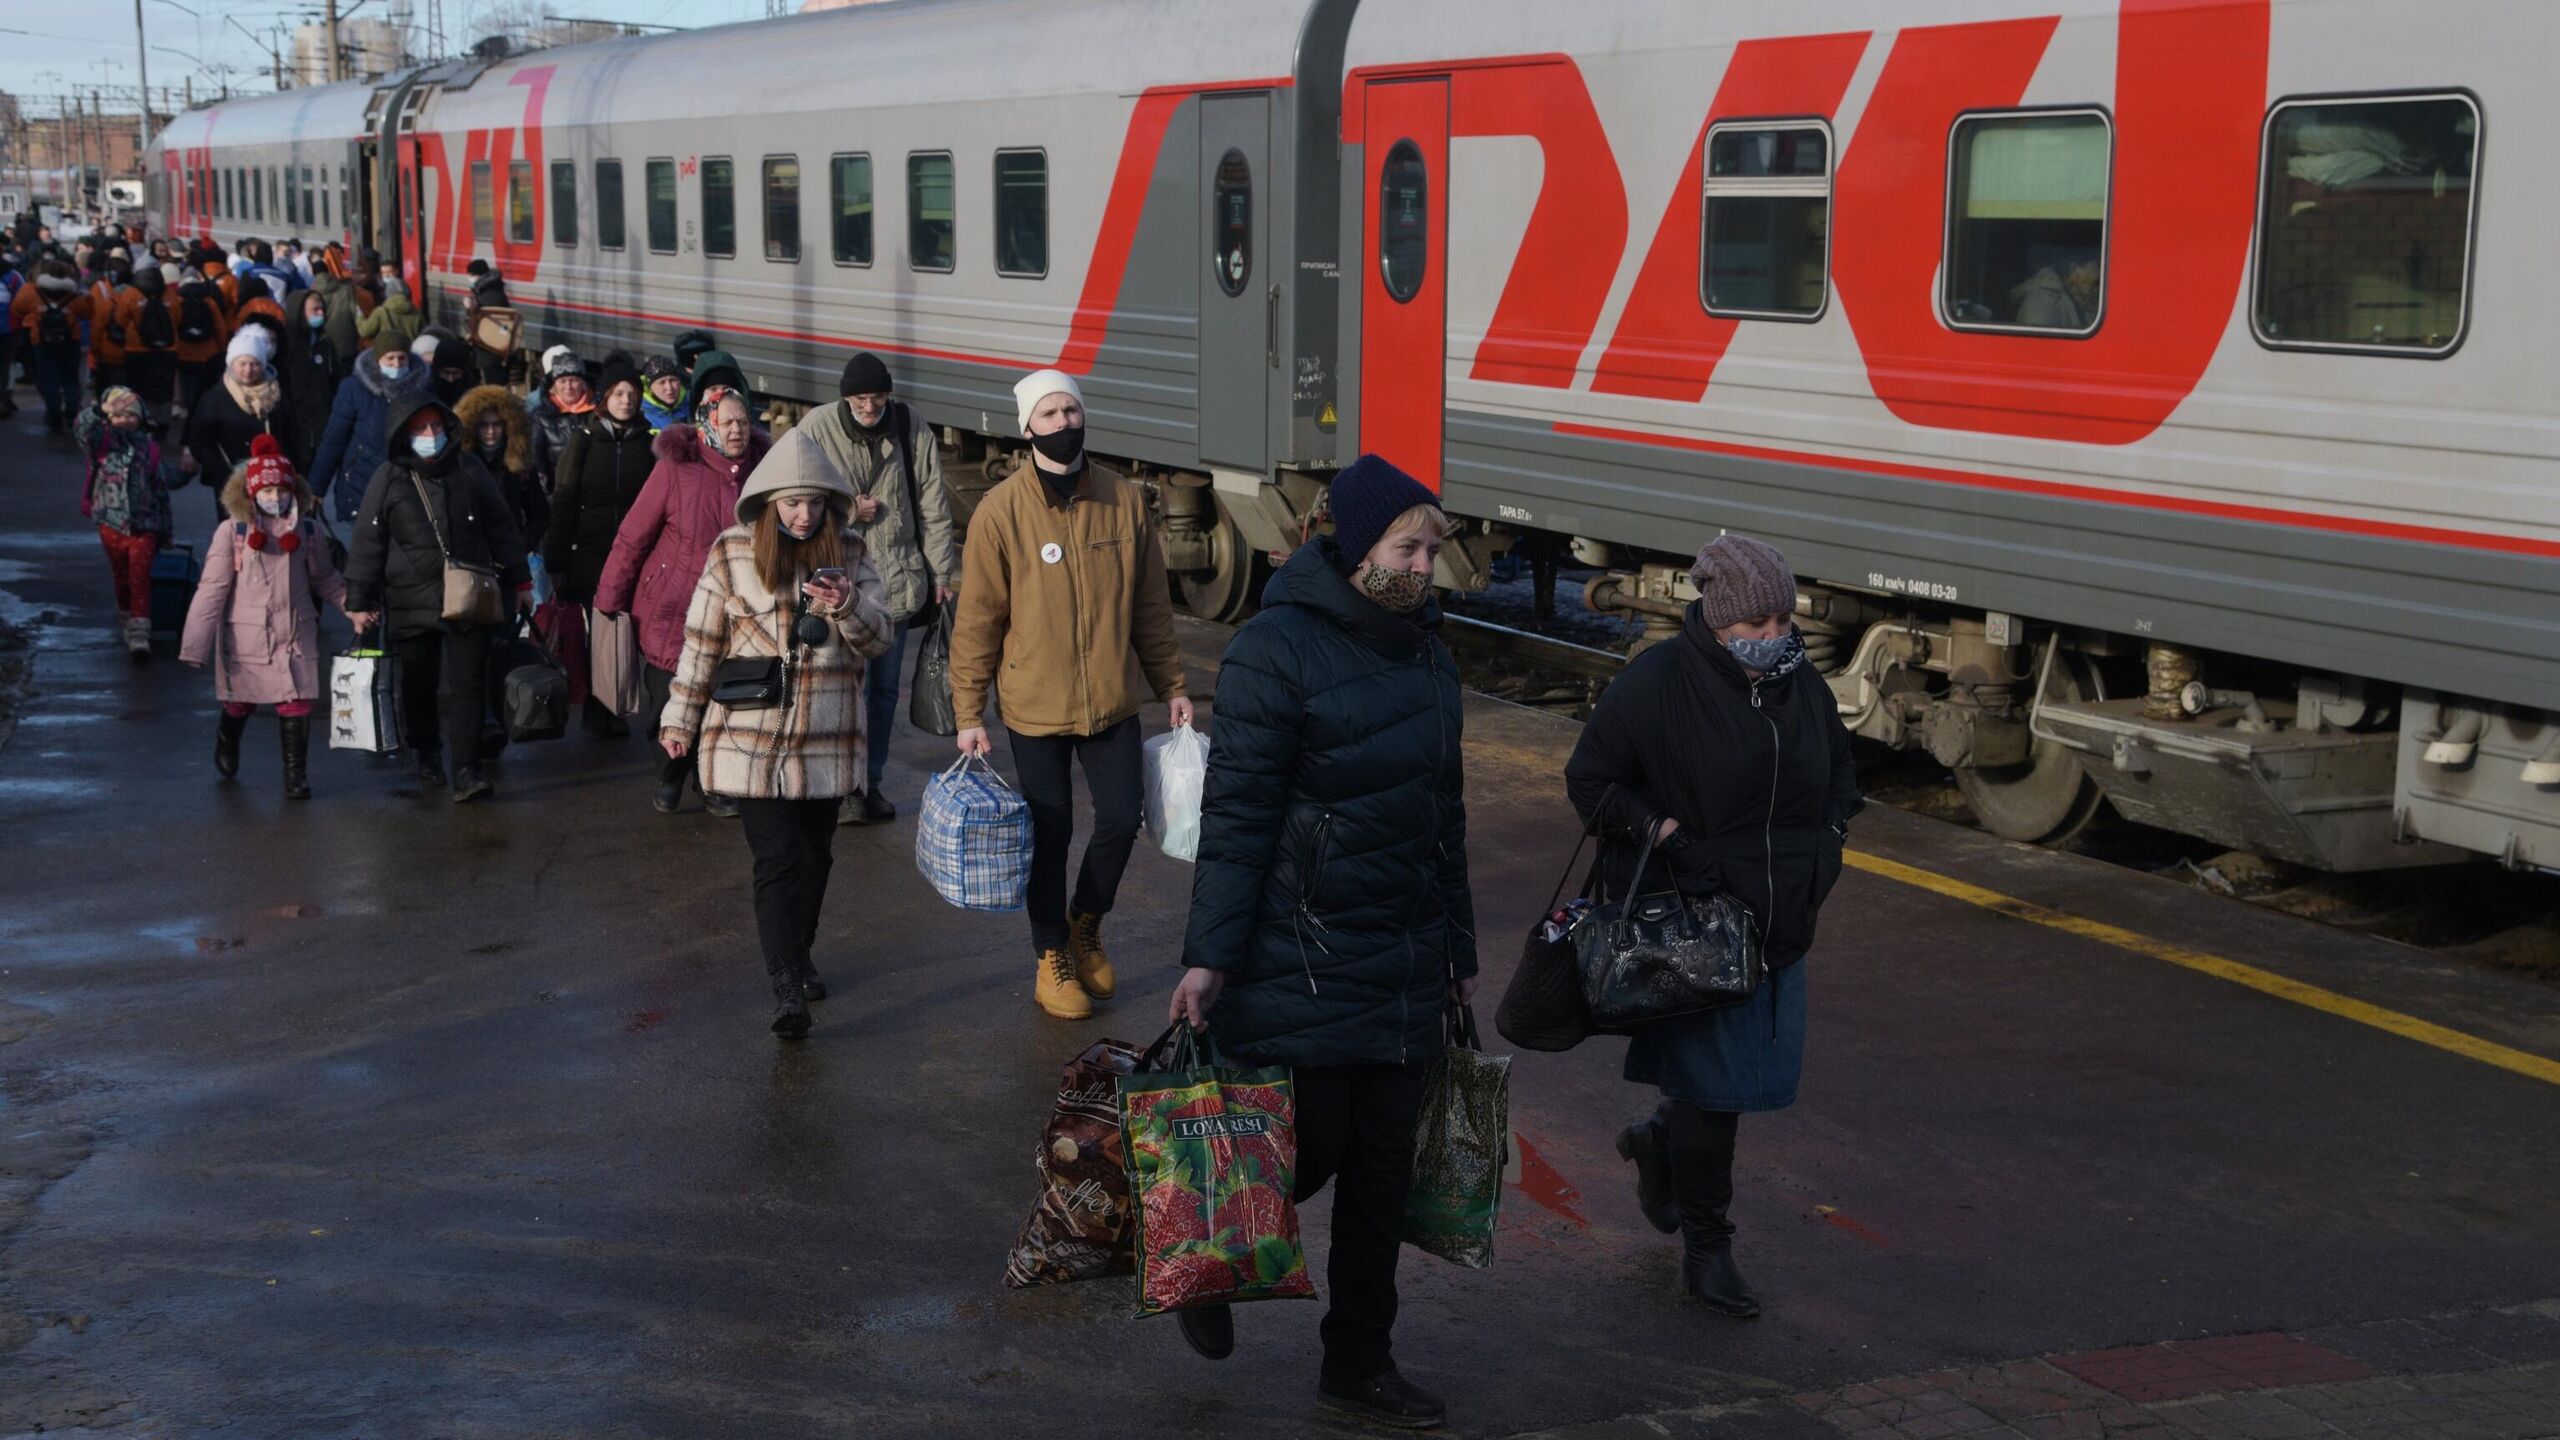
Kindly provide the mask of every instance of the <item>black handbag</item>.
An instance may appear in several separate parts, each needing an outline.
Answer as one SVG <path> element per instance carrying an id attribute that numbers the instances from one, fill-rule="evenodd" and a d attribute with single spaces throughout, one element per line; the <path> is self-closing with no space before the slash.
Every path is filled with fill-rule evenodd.
<path id="1" fill-rule="evenodd" d="M 784 685 L 783 662 L 779 656 L 737 658 L 721 662 L 714 671 L 711 700 L 732 712 L 759 710 L 780 704 Z"/>
<path id="2" fill-rule="evenodd" d="M 1622 1030 L 1650 1021 L 1729 1006 L 1749 999 L 1762 980 L 1764 964 L 1758 929 L 1748 909 L 1727 892 L 1700 899 L 1685 895 L 1674 879 L 1671 893 L 1641 893 L 1641 883 L 1655 851 L 1658 828 L 1650 826 L 1624 900 L 1596 907 L 1572 932 L 1584 998 L 1592 1024 L 1604 1030 Z"/>
<path id="3" fill-rule="evenodd" d="M 1597 817 L 1608 801 L 1605 793 L 1592 823 L 1584 828 L 1546 907 L 1525 937 L 1519 962 L 1496 1009 L 1496 1031 L 1522 1049 L 1555 1052 L 1569 1050 L 1597 1032 L 1584 992 L 1574 935 L 1583 917 L 1579 909 L 1558 909 L 1566 884 L 1597 829 Z"/>
<path id="4" fill-rule="evenodd" d="M 949 674 L 950 649 L 955 619 L 956 600 L 932 606 L 930 616 L 922 622 L 923 634 L 919 642 L 910 698 L 909 723 L 923 733 L 947 737 L 958 734 L 955 702 Z"/>
<path id="5" fill-rule="evenodd" d="M 493 648 L 493 660 L 506 667 L 497 692 L 505 741 L 516 742 L 556 739 L 565 734 L 570 711 L 568 674 L 538 640 L 525 638 Z"/>

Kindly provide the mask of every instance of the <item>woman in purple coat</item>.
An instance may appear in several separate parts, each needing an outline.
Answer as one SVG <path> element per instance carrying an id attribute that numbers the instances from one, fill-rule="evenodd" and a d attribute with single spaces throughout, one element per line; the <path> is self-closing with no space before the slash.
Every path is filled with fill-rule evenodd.
<path id="1" fill-rule="evenodd" d="M 601 614 L 633 616 L 644 663 L 645 717 L 662 713 L 684 645 L 687 610 L 715 539 L 736 522 L 735 506 L 745 481 L 772 446 L 771 438 L 753 425 L 744 392 L 717 388 L 705 395 L 702 426 L 670 425 L 653 440 L 655 465 L 617 532 L 596 589 L 594 605 Z M 679 755 L 662 760 L 654 806 L 660 813 L 673 813 L 681 803 L 685 777 L 695 771 L 691 757 Z M 735 816 L 735 804 L 706 792 L 705 809 L 716 816 Z"/>
<path id="2" fill-rule="evenodd" d="M 279 714 L 286 797 L 306 800 L 309 718 L 321 692 L 320 607 L 325 603 L 344 611 L 345 587 L 315 519 L 317 500 L 292 469 L 273 435 L 259 435 L 221 493 L 225 515 L 208 545 L 206 565 L 185 622 L 180 655 L 184 664 L 213 668 L 220 713 L 215 756 L 216 771 L 227 780 L 237 774 L 239 742 L 254 707 L 272 704 Z"/>

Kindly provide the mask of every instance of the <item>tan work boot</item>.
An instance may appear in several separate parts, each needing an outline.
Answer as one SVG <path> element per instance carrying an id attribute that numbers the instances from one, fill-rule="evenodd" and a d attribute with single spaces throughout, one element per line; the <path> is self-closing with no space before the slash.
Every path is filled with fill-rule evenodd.
<path id="1" fill-rule="evenodd" d="M 1077 979 L 1075 963 L 1066 952 L 1052 948 L 1041 951 L 1035 978 L 1035 1001 L 1048 1015 L 1065 1020 L 1089 1019 L 1094 1012 L 1091 999 Z"/>
<path id="2" fill-rule="evenodd" d="M 1083 989 L 1095 999 L 1110 999 L 1116 990 L 1116 978 L 1111 962 L 1100 941 L 1101 915 L 1072 913 L 1069 917 L 1070 935 L 1070 950 L 1075 959 L 1078 979 Z"/>

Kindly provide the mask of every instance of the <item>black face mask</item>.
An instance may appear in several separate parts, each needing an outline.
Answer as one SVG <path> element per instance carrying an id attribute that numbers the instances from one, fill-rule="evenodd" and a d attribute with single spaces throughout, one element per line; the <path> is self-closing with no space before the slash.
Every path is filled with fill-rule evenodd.
<path id="1" fill-rule="evenodd" d="M 1048 434 L 1030 436 L 1030 443 L 1039 454 L 1054 464 L 1069 465 L 1076 461 L 1082 453 L 1084 442 L 1084 428 L 1080 425 L 1062 429 Z"/>

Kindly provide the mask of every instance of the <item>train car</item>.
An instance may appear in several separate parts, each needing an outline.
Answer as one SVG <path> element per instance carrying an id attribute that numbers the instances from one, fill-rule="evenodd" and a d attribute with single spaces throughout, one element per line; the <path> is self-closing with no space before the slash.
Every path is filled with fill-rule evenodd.
<path id="1" fill-rule="evenodd" d="M 474 257 L 495 262 L 544 343 L 661 348 L 677 328 L 711 328 L 778 402 L 823 402 L 849 349 L 886 354 L 905 393 L 969 455 L 1012 452 L 1010 378 L 1050 363 L 1085 377 L 1095 449 L 1127 460 L 1156 497 L 1181 598 L 1202 614 L 1239 614 L 1264 560 L 1320 524 L 1323 476 L 1365 448 L 1422 475 L 1467 522 L 1442 579 L 1468 588 L 1504 544 L 1566 546 L 1613 569 L 1592 597 L 1668 628 L 1686 597 L 1680 556 L 1721 527 L 1784 545 L 1803 578 L 1799 619 L 1855 730 L 1946 762 L 1987 826 L 2023 840 L 2067 836 L 2101 808 L 2307 865 L 2350 870 L 2493 856 L 2514 867 L 2560 867 L 2560 431 L 2533 362 L 2554 288 L 2526 258 L 2554 203 L 2530 157 L 2556 118 L 2535 64 L 2560 15 L 2479 0 L 1921 0 L 1554 7 L 1509 0 L 1238 0 L 1227 5 L 914 1 L 437 68 L 311 100 L 325 123 L 227 119 L 186 136 L 211 170 L 306 161 L 230 149 L 303 139 L 354 157 L 361 225 L 448 314 Z"/>
<path id="2" fill-rule="evenodd" d="M 368 128 L 381 99 L 374 86 L 352 83 L 284 91 L 276 95 L 220 102 L 177 115 L 155 138 L 145 160 L 145 210 L 152 233 L 180 239 L 205 238 L 229 247 L 246 238 L 299 238 L 315 246 L 334 239 L 351 245 L 371 232 L 375 207 L 369 164 L 377 148 Z"/>

